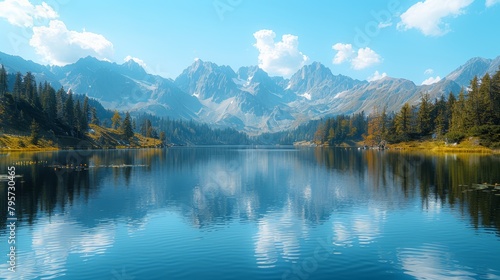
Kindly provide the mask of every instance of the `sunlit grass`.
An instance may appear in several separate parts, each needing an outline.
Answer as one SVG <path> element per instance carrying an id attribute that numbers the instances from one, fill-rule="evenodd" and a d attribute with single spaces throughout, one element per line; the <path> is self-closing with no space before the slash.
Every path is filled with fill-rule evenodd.
<path id="1" fill-rule="evenodd" d="M 471 137 L 457 144 L 447 144 L 441 140 L 415 141 L 406 142 L 395 144 L 391 144 L 389 147 L 392 149 L 410 151 L 417 151 L 435 153 L 500 153 L 500 150 L 494 150 L 480 145 L 478 138 Z"/>
<path id="2" fill-rule="evenodd" d="M 141 134 L 136 134 L 131 139 L 125 140 L 122 137 L 121 132 L 115 129 L 105 128 L 95 125 L 90 125 L 90 128 L 94 131 L 91 133 L 87 133 L 88 141 L 95 147 L 124 149 L 133 148 L 149 148 L 156 147 L 161 144 L 161 140 L 142 136 Z M 42 137 L 38 141 L 36 145 L 32 144 L 30 136 L 26 135 L 0 134 L 0 151 L 34 151 L 57 150 L 61 148 L 58 144 L 51 140 L 48 140 Z M 59 137 L 58 141 L 60 142 L 64 149 L 75 147 L 83 140 L 81 139 L 70 137 Z M 97 143 L 106 143 L 104 144 L 99 144 Z"/>
<path id="3" fill-rule="evenodd" d="M 33 151 L 54 150 L 58 150 L 54 142 L 50 140 L 42 139 L 38 140 L 36 145 L 32 144 L 30 136 L 22 136 L 16 135 L 4 134 L 0 136 L 0 151 Z"/>

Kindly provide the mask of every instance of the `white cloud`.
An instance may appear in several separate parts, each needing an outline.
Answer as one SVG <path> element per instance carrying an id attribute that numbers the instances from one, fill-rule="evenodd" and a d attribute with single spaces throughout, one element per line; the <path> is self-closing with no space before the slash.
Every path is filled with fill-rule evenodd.
<path id="1" fill-rule="evenodd" d="M 424 0 L 426 1 L 416 3 L 400 16 L 401 21 L 398 25 L 399 30 L 417 29 L 427 36 L 440 36 L 446 34 L 449 30 L 448 24 L 444 23 L 443 19 L 449 16 L 455 16 L 455 17 L 464 13 L 463 9 L 470 5 L 475 0 Z"/>
<path id="2" fill-rule="evenodd" d="M 5 18 L 10 24 L 21 27 L 32 28 L 33 34 L 29 43 L 35 50 L 37 54 L 41 55 L 44 61 L 53 65 L 63 65 L 74 62 L 80 58 L 90 55 L 103 60 L 108 60 L 113 52 L 113 44 L 102 35 L 86 31 L 80 32 L 68 30 L 65 24 L 56 18 L 60 17 L 55 10 L 44 1 L 39 5 L 34 5 L 28 0 L 6 0 L 0 3 L 0 18 Z"/>
<path id="3" fill-rule="evenodd" d="M 384 78 L 388 76 L 387 73 L 383 72 L 385 73 L 379 73 L 379 71 L 375 71 L 373 75 L 369 76 L 367 79 L 368 82 L 371 82 L 379 80 Z"/>
<path id="4" fill-rule="evenodd" d="M 389 27 L 393 25 L 394 24 L 390 21 L 386 21 L 388 22 L 381 22 L 378 24 L 378 28 L 381 29 Z"/>
<path id="5" fill-rule="evenodd" d="M 381 62 L 382 59 L 381 56 L 371 49 L 367 47 L 359 49 L 355 51 L 351 44 L 338 43 L 332 46 L 333 50 L 337 51 L 337 52 L 333 60 L 333 64 L 340 64 L 346 62 L 350 62 L 353 69 L 358 70 L 364 69 L 371 66 Z"/>
<path id="6" fill-rule="evenodd" d="M 289 76 L 296 72 L 300 68 L 306 64 L 309 58 L 298 50 L 298 37 L 293 35 L 287 34 L 283 35 L 281 41 L 275 42 L 276 33 L 271 30 L 260 30 L 253 34 L 256 40 L 254 47 L 258 48 L 259 54 L 258 59 L 259 67 L 272 75 L 278 75 Z"/>
<path id="7" fill-rule="evenodd" d="M 109 59 L 113 52 L 113 44 L 102 35 L 86 31 L 80 32 L 68 30 L 65 24 L 59 20 L 51 20 L 49 26 L 33 27 L 33 36 L 30 41 L 30 45 L 35 48 L 36 52 L 43 57 L 44 60 L 53 65 L 63 65 L 74 62 L 80 58 L 90 55 L 100 59 Z"/>
<path id="8" fill-rule="evenodd" d="M 0 3 L 0 18 L 5 18 L 10 24 L 22 27 L 30 27 L 34 26 L 34 20 L 56 19 L 58 15 L 48 4 L 44 2 L 40 5 L 36 5 L 31 4 L 28 0 L 6 0 Z"/>
<path id="9" fill-rule="evenodd" d="M 145 68 L 147 67 L 146 63 L 142 60 L 138 58 L 130 56 L 131 55 L 129 55 L 124 58 L 125 63 L 126 62 L 127 62 L 131 60 L 132 60 L 138 64 L 142 67 Z"/>
<path id="10" fill-rule="evenodd" d="M 490 7 L 496 4 L 500 3 L 500 0 L 486 0 L 486 7 Z"/>
<path id="11" fill-rule="evenodd" d="M 434 72 L 434 70 L 430 68 L 428 70 L 427 68 L 424 72 L 425 75 L 432 75 Z"/>
<path id="12" fill-rule="evenodd" d="M 333 50 L 337 51 L 337 52 L 333 60 L 333 64 L 340 64 L 346 61 L 350 61 L 355 54 L 355 52 L 351 44 L 346 44 L 338 43 L 332 46 Z"/>
<path id="13" fill-rule="evenodd" d="M 439 76 L 435 77 L 431 77 L 427 79 L 422 82 L 422 85 L 429 85 L 439 82 L 441 79 L 441 77 Z"/>
<path id="14" fill-rule="evenodd" d="M 358 50 L 358 52 L 357 56 L 353 59 L 351 63 L 353 68 L 357 70 L 365 69 L 366 68 L 379 63 L 381 62 L 381 58 L 379 54 L 367 47 L 366 48 L 362 48 Z"/>

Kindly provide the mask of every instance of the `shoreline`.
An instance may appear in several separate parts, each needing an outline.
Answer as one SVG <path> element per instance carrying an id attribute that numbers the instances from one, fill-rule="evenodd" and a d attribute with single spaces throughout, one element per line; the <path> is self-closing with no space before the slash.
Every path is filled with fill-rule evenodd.
<path id="1" fill-rule="evenodd" d="M 459 153 L 466 154 L 500 154 L 500 149 L 493 149 L 479 145 L 472 140 L 465 140 L 458 144 L 445 144 L 444 141 L 411 141 L 392 144 L 388 144 L 386 149 L 379 149 L 384 150 L 406 152 L 414 152 L 438 154 L 455 154 Z M 322 144 L 317 144 L 311 141 L 302 141 L 294 143 L 294 146 L 299 147 L 313 147 L 336 148 L 363 148 L 364 146 L 362 142 L 358 142 L 354 145 L 345 143 L 333 146 Z M 368 149 L 379 150 L 378 147 L 368 147 Z"/>
<path id="2" fill-rule="evenodd" d="M 17 148 L 13 149 L 9 149 L 1 148 L 0 151 L 0 155 L 12 152 L 38 152 L 59 151 L 90 150 L 127 150 L 148 149 L 162 149 L 167 147 L 168 146 L 162 147 L 148 147 L 144 146 L 146 147 L 112 147 L 100 148 L 82 149 L 62 148 L 52 147 L 30 148 L 25 148 L 21 149 Z"/>
<path id="3" fill-rule="evenodd" d="M 86 150 L 90 149 L 95 150 L 113 150 L 159 148 L 168 147 L 170 144 L 164 144 L 158 139 L 150 138 L 137 134 L 134 135 L 133 139 L 125 140 L 121 138 L 119 133 L 115 129 L 104 128 L 91 124 L 90 127 L 94 133 L 89 133 L 80 138 L 65 136 L 60 136 L 56 139 L 52 138 L 45 138 L 43 134 L 36 144 L 31 143 L 30 136 L 7 133 L 0 134 L 0 153 L 21 152 L 34 152 L 57 151 Z M 104 139 L 103 143 L 99 143 L 100 138 Z"/>
<path id="4" fill-rule="evenodd" d="M 480 154 L 500 154 L 500 150 L 496 150 L 480 145 L 476 139 L 469 139 L 463 141 L 460 143 L 447 144 L 443 141 L 414 141 L 404 142 L 393 144 L 388 145 L 389 148 L 394 150 L 403 151 L 417 152 L 438 154 L 443 153 L 447 154 L 450 153 L 457 153 Z"/>
<path id="5" fill-rule="evenodd" d="M 500 149 L 492 149 L 479 145 L 475 139 L 469 139 L 457 144 L 446 144 L 442 141 L 412 141 L 393 144 L 388 144 L 386 148 L 381 150 L 404 152 L 413 152 L 437 154 L 455 154 L 459 153 L 466 154 L 500 154 Z M 58 151 L 63 151 L 80 150 L 70 146 L 66 147 L 46 146 L 39 147 L 31 145 L 29 147 L 19 148 L 20 147 L 10 148 L 0 147 L 0 154 L 4 154 L 12 152 L 35 152 Z M 311 141 L 301 141 L 293 144 L 294 147 L 310 148 L 314 148 L 318 147 L 323 148 L 347 148 L 356 149 L 365 147 L 362 142 L 355 142 L 343 143 L 333 146 L 322 144 L 318 144 Z M 94 147 L 87 150 L 123 150 L 146 149 L 151 149 L 168 148 L 170 145 L 165 145 L 161 147 L 148 145 L 146 146 L 130 146 L 116 145 L 118 146 L 98 147 Z M 379 147 L 368 147 L 368 149 L 379 150 Z"/>

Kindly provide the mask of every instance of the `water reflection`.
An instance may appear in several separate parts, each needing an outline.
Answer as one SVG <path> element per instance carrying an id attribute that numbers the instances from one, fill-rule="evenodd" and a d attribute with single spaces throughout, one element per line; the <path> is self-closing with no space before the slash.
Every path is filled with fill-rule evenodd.
<path id="1" fill-rule="evenodd" d="M 466 191 L 466 186 L 485 182 L 491 184 L 500 183 L 500 156 L 470 155 L 465 154 L 457 155 L 433 155 L 423 154 L 371 151 L 350 151 L 343 149 L 316 149 L 315 154 L 318 163 L 338 172 L 348 172 L 363 178 L 368 177 L 373 191 L 380 195 L 391 195 L 402 190 L 407 199 L 417 194 L 422 202 L 422 209 L 438 210 L 443 205 L 459 205 L 460 210 L 469 214 L 475 227 L 484 226 L 493 226 L 500 231 L 500 215 L 498 208 L 500 201 L 500 192 Z M 383 201 L 383 197 L 378 198 Z"/>
<path id="2" fill-rule="evenodd" d="M 103 223 L 91 228 L 85 228 L 81 225 L 72 221 L 71 217 L 66 217 L 62 215 L 54 215 L 56 216 L 42 218 L 37 221 L 37 225 L 31 233 L 31 243 L 24 243 L 24 240 L 18 240 L 18 268 L 16 274 L 9 273 L 5 264 L 0 265 L 2 279 L 33 279 L 42 275 L 47 279 L 61 277 L 65 275 L 69 261 L 71 255 L 75 254 L 80 255 L 83 261 L 87 260 L 95 256 L 106 253 L 107 249 L 113 246 L 116 227 L 111 223 Z"/>
<path id="3" fill-rule="evenodd" d="M 274 267 L 275 263 L 281 258 L 284 260 L 294 263 L 299 259 L 301 251 L 300 240 L 307 238 L 309 229 L 303 219 L 297 222 L 295 214 L 292 208 L 292 202 L 288 201 L 284 208 L 267 214 L 258 221 L 258 231 L 254 238 L 255 240 L 255 256 L 257 260 L 257 264 L 259 268 L 269 268 Z"/>
<path id="4" fill-rule="evenodd" d="M 288 150 L 278 153 L 267 150 L 199 148 L 192 149 L 86 152 L 76 163 L 70 152 L 51 153 L 15 154 L 0 159 L 1 168 L 20 162 L 44 162 L 44 164 L 18 165 L 16 171 L 24 176 L 18 183 L 17 197 L 20 208 L 17 212 L 20 220 L 32 225 L 39 211 L 50 215 L 65 211 L 66 207 L 72 206 L 72 210 L 92 211 L 89 216 L 95 221 L 124 217 L 139 219 L 147 214 L 147 210 L 176 205 L 198 228 L 226 222 L 236 217 L 246 220 L 253 220 L 273 209 L 285 209 L 289 207 L 294 214 L 310 223 L 320 223 L 328 219 L 335 210 L 368 201 L 375 201 L 390 208 L 401 208 L 408 199 L 420 197 L 423 209 L 429 210 L 458 204 L 461 211 L 468 212 L 475 226 L 494 226 L 500 230 L 500 219 L 497 207 L 500 198 L 496 192 L 468 192 L 463 185 L 481 182 L 500 183 L 500 160 L 498 156 L 457 155 L 449 156 L 429 156 L 371 151 L 360 151 L 340 149 Z M 55 163 L 72 163 L 89 165 L 89 171 L 77 172 L 73 170 L 56 171 L 51 166 Z M 6 205 L 1 205 L 0 226 L 6 228 Z M 88 227 L 94 223 L 82 217 Z M 120 191 L 122 187 L 128 188 L 128 192 Z M 112 185 L 113 189 L 101 188 Z"/>
<path id="5" fill-rule="evenodd" d="M 107 254 L 117 241 L 120 225 L 125 224 L 127 236 L 131 238 L 151 229 L 149 218 L 152 213 L 175 213 L 191 228 L 200 233 L 222 232 L 227 228 L 249 225 L 253 230 L 249 233 L 254 264 L 260 269 L 275 269 L 284 263 L 298 264 L 310 254 L 309 246 L 314 238 L 327 236 L 336 254 L 347 255 L 352 248 L 367 249 L 379 246 L 384 238 L 398 237 L 400 233 L 391 226 L 389 216 L 394 213 L 417 210 L 430 222 L 440 220 L 444 212 L 455 212 L 468 218 L 473 228 L 493 229 L 498 236 L 500 231 L 500 192 L 469 191 L 463 186 L 481 182 L 500 183 L 500 158 L 495 156 L 460 155 L 436 156 L 401 153 L 339 149 L 252 149 L 240 147 L 211 148 L 178 148 L 162 150 L 56 152 L 11 154 L 0 159 L 0 170 L 16 163 L 16 173 L 24 176 L 17 181 L 16 199 L 21 241 L 28 249 L 20 258 L 26 260 L 21 267 L 27 277 L 41 274 L 50 277 L 66 274 L 72 254 L 85 259 Z M 448 248 L 431 245 L 414 244 L 397 249 L 397 256 L 379 258 L 391 264 L 399 263 L 406 274 L 421 279 L 458 276 L 476 278 L 468 269 L 461 269 L 461 264 L 448 260 Z M 0 206 L 0 225 L 2 236 L 6 231 L 6 204 Z M 88 170 L 78 171 L 73 168 L 54 168 L 67 165 L 88 166 Z M 5 201 L 6 191 L 2 191 L 0 200 Z M 0 182 L 0 186 L 5 190 L 6 182 Z"/>
<path id="6" fill-rule="evenodd" d="M 414 277 L 416 279 L 477 279 L 478 275 L 475 273 L 470 271 L 470 268 L 465 267 L 456 262 L 453 257 L 449 252 L 449 249 L 439 245 L 433 244 L 427 244 L 418 248 L 405 248 L 400 250 L 399 255 L 404 273 Z"/>

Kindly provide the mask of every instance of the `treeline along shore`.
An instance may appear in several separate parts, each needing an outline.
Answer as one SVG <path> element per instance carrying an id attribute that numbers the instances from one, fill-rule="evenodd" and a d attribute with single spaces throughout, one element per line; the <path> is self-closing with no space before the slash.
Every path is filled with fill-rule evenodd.
<path id="1" fill-rule="evenodd" d="M 413 105 L 406 102 L 398 112 L 388 112 L 385 106 L 375 107 L 369 115 L 362 112 L 351 115 L 339 115 L 323 120 L 310 121 L 293 130 L 251 137 L 233 129 L 214 129 L 205 124 L 198 124 L 192 121 L 183 121 L 166 119 L 142 113 L 132 116 L 127 112 L 122 112 L 107 110 L 97 101 L 86 96 L 73 94 L 71 90 L 55 89 L 47 82 L 37 83 L 32 73 L 8 75 L 3 65 L 0 69 L 0 151 L 32 150 L 131 148 L 164 147 L 173 145 L 254 144 L 292 144 L 322 146 L 352 146 L 366 148 L 430 151 L 435 152 L 497 152 L 500 148 L 500 70 L 492 76 L 487 74 L 480 78 L 475 76 L 467 89 L 463 88 L 457 95 L 452 92 L 432 100 L 426 92 L 421 93 L 420 103 Z"/>

